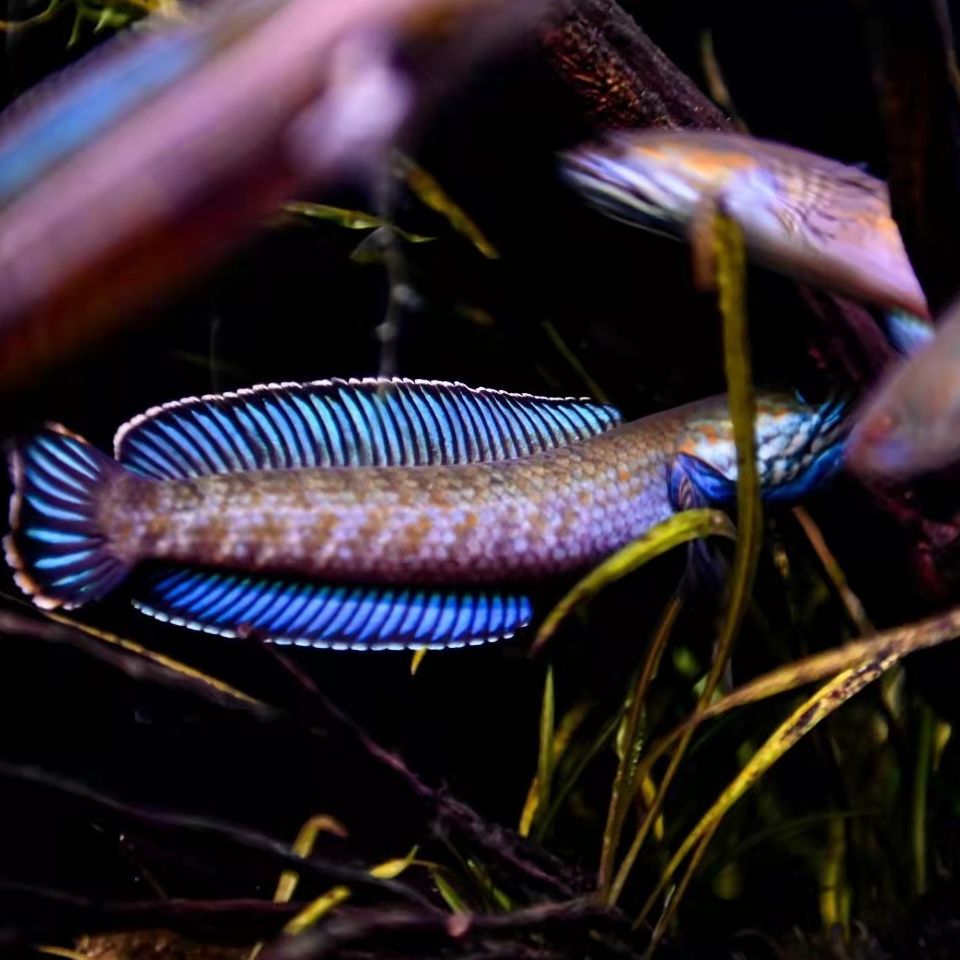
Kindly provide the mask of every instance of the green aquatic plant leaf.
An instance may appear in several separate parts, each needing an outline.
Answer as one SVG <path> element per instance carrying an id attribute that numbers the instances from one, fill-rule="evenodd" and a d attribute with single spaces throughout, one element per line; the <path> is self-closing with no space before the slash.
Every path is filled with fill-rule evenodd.
<path id="1" fill-rule="evenodd" d="M 335 908 L 350 898 L 353 892 L 346 886 L 338 885 L 315 899 L 289 921 L 284 927 L 284 934 L 291 936 L 297 935 L 315 925 Z M 370 875 L 379 879 L 390 880 L 397 878 L 415 862 L 417 849 L 415 846 L 406 857 L 392 859 L 373 866 L 369 870 Z"/>
<path id="2" fill-rule="evenodd" d="M 657 670 L 662 655 L 682 607 L 682 592 L 678 590 L 665 608 L 649 645 L 643 662 L 635 680 L 631 685 L 620 726 L 621 743 L 619 751 L 618 765 L 613 784 L 603 836 L 597 885 L 603 898 L 608 897 L 617 853 L 619 849 L 624 823 L 634 795 L 632 788 L 643 746 L 642 718 L 648 692 Z M 641 790 L 652 785 L 652 780 L 648 776 L 641 781 Z"/>
<path id="3" fill-rule="evenodd" d="M 554 729 L 552 718 L 553 704 L 547 705 L 546 690 L 541 723 L 541 746 L 538 758 L 538 771 L 530 785 L 517 832 L 522 836 L 542 837 L 547 825 L 545 815 L 556 809 L 557 801 L 554 797 L 554 784 L 561 759 L 565 756 L 574 736 L 589 712 L 592 704 L 585 702 L 576 704 L 566 712 Z M 543 741 L 549 727 L 549 761 L 544 755 Z M 545 790 L 542 786 L 543 782 L 548 786 Z M 552 691 L 552 670 L 550 684 Z"/>
<path id="4" fill-rule="evenodd" d="M 678 513 L 655 527 L 602 562 L 576 584 L 555 606 L 544 620 L 531 646 L 531 655 L 540 652 L 561 624 L 574 609 L 590 600 L 607 586 L 621 579 L 657 557 L 682 544 L 712 536 L 735 537 L 735 531 L 730 520 L 723 512 L 710 509 L 698 509 Z"/>
<path id="5" fill-rule="evenodd" d="M 541 321 L 541 327 L 552 345 L 578 376 L 592 397 L 600 403 L 608 404 L 612 402 L 609 397 L 599 384 L 589 373 L 580 359 L 563 338 L 553 323 L 547 320 Z"/>
<path id="6" fill-rule="evenodd" d="M 728 386 L 728 400 L 736 447 L 738 468 L 737 489 L 738 525 L 727 607 L 714 652 L 714 658 L 699 697 L 701 708 L 712 701 L 749 604 L 762 536 L 762 512 L 754 430 L 756 406 L 752 383 L 745 300 L 745 250 L 742 232 L 737 223 L 721 209 L 713 209 L 709 225 L 712 241 L 709 259 L 715 270 L 715 281 L 723 323 L 724 360 Z M 667 794 L 696 729 L 690 725 L 680 737 L 654 799 L 650 804 L 607 895 L 607 902 L 612 905 L 617 902 L 646 838 L 657 822 Z M 638 768 L 630 793 L 634 797 L 650 771 Z M 681 898 L 674 896 L 665 912 L 665 921 L 669 921 Z"/>
<path id="7" fill-rule="evenodd" d="M 283 205 L 282 213 L 290 216 L 331 223 L 348 230 L 369 230 L 373 231 L 383 228 L 389 229 L 408 242 L 416 244 L 435 241 L 434 237 L 408 232 L 378 216 L 366 212 L 317 203 L 302 201 L 292 201 Z"/>
<path id="8" fill-rule="evenodd" d="M 394 156 L 394 169 L 423 204 L 447 219 L 453 229 L 465 237 L 486 259 L 498 259 L 500 254 L 476 224 L 459 205 L 452 200 L 434 176 L 418 164 L 410 157 L 395 151 Z"/>
<path id="9" fill-rule="evenodd" d="M 522 813 L 518 831 L 521 836 L 529 836 L 536 810 L 547 806 L 554 763 L 555 711 L 555 694 L 553 668 L 549 665 L 546 670 L 540 722 L 538 763 L 537 772 L 530 788 Z"/>
<path id="10" fill-rule="evenodd" d="M 340 837 L 344 837 L 348 835 L 344 826 L 334 818 L 327 815 L 315 815 L 306 821 L 297 835 L 292 848 L 294 853 L 302 857 L 307 857 L 312 854 L 317 838 L 322 832 L 330 832 Z M 294 871 L 286 870 L 280 876 L 274 896 L 274 902 L 283 903 L 289 902 L 292 898 L 299 881 L 299 875 Z"/>
<path id="11" fill-rule="evenodd" d="M 663 871 L 657 886 L 646 902 L 637 920 L 638 925 L 649 915 L 683 863 L 690 857 L 686 873 L 671 899 L 671 905 L 682 895 L 709 843 L 727 812 L 788 750 L 841 705 L 879 677 L 900 658 L 898 654 L 888 654 L 841 672 L 800 705 L 765 742 L 686 837 Z"/>
<path id="12" fill-rule="evenodd" d="M 926 704 L 920 708 L 919 713 L 911 814 L 912 826 L 913 880 L 914 892 L 918 897 L 926 893 L 928 866 L 927 843 L 927 816 L 930 773 L 934 755 L 934 731 L 935 723 L 932 709 Z"/>

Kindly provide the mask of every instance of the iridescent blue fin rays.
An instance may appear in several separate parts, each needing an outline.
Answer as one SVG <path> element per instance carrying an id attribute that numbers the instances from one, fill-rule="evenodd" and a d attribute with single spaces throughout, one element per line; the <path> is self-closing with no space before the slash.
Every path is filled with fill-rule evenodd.
<path id="1" fill-rule="evenodd" d="M 621 423 L 621 416 L 614 408 L 584 400 L 543 398 L 434 381 L 368 379 L 333 380 L 304 384 L 275 384 L 219 395 L 187 399 L 153 409 L 120 428 L 114 441 L 117 460 L 142 474 L 159 479 L 180 478 L 241 470 L 470 463 L 516 458 L 593 437 Z"/>
<path id="2" fill-rule="evenodd" d="M 359 650 L 471 647 L 510 636 L 530 622 L 533 610 L 527 597 L 492 592 L 321 585 L 277 577 L 187 568 L 155 570 L 137 592 L 133 603 L 140 611 L 162 621 L 230 638 L 246 632 L 274 643 L 308 647 Z"/>
<path id="3" fill-rule="evenodd" d="M 73 607 L 105 595 L 125 577 L 128 567 L 112 553 L 98 526 L 98 496 L 104 480 L 121 469 L 115 462 L 59 425 L 48 425 L 25 441 L 12 445 L 11 462 L 15 491 L 11 502 L 10 533 L 4 540 L 7 561 L 14 570 L 17 583 L 42 608 Z"/>

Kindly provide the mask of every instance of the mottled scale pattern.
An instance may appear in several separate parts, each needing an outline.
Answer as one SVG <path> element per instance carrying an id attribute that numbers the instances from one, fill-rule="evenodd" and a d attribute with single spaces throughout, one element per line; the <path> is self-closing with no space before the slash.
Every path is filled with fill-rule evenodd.
<path id="1" fill-rule="evenodd" d="M 264 470 L 158 482 L 120 474 L 101 502 L 101 520 L 117 550 L 131 561 L 147 558 L 297 573 L 314 577 L 396 583 L 473 583 L 537 577 L 583 566 L 611 551 L 671 514 L 666 471 L 675 443 L 646 420 L 573 445 L 501 462 L 460 465 Z"/>

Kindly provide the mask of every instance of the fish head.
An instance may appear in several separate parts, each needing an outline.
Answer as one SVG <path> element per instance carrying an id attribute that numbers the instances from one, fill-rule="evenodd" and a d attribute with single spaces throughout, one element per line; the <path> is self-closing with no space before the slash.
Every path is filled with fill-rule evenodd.
<path id="1" fill-rule="evenodd" d="M 845 452 L 845 459 L 851 469 L 862 476 L 902 481 L 946 466 L 960 460 L 960 365 L 955 344 L 938 334 L 936 338 L 898 368 L 874 393 L 854 416 L 854 424 Z"/>
<path id="2" fill-rule="evenodd" d="M 562 174 L 594 205 L 615 218 L 640 226 L 682 233 L 706 200 L 729 197 L 748 210 L 753 202 L 750 198 L 736 199 L 744 190 L 730 191 L 731 185 L 740 184 L 769 192 L 771 180 L 753 157 L 743 150 L 731 149 L 726 141 L 718 141 L 719 146 L 692 136 L 673 133 L 611 134 L 602 142 L 567 151 L 562 158 Z"/>
<path id="3" fill-rule="evenodd" d="M 843 441 L 846 430 L 846 402 L 835 397 L 819 404 L 810 404 L 797 397 L 781 394 L 763 393 L 757 396 L 755 424 L 756 463 L 764 500 L 794 500 L 818 489 L 840 466 Z M 738 473 L 737 454 L 732 423 L 725 405 L 722 409 L 691 421 L 685 429 L 679 450 L 695 473 L 693 480 L 710 501 L 732 500 Z"/>

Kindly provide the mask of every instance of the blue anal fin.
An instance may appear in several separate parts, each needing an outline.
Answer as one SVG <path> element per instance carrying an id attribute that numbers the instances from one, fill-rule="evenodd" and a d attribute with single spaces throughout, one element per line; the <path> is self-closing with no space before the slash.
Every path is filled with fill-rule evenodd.
<path id="1" fill-rule="evenodd" d="M 478 645 L 512 636 L 532 620 L 532 607 L 528 598 L 494 591 L 467 591 L 444 589 L 326 585 L 275 576 L 189 568 L 164 568 L 146 577 L 134 594 L 134 606 L 141 612 L 165 622 L 227 637 L 251 635 L 276 644 L 348 650 L 442 649 Z"/>

